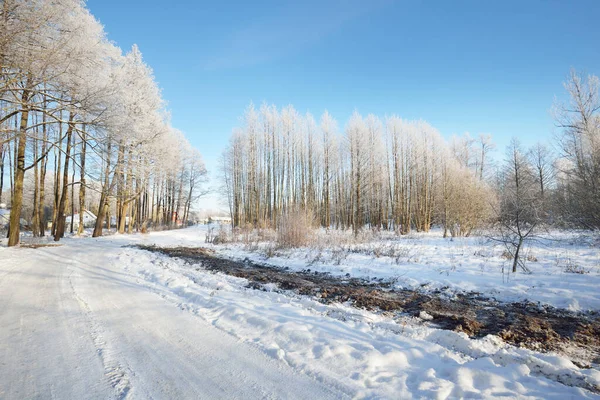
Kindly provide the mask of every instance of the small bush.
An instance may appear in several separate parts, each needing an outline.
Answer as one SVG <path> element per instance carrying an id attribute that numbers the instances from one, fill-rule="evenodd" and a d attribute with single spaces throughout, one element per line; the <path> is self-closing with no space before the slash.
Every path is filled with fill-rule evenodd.
<path id="1" fill-rule="evenodd" d="M 244 250 L 246 251 L 253 252 L 257 252 L 260 248 L 258 242 L 249 242 L 244 245 Z"/>
<path id="2" fill-rule="evenodd" d="M 565 259 L 558 261 L 559 265 L 561 265 L 562 263 L 563 271 L 566 273 L 581 274 L 585 274 L 589 272 L 581 266 L 576 264 L 572 261 L 570 257 L 567 256 Z"/>
<path id="3" fill-rule="evenodd" d="M 276 246 L 271 243 L 270 243 L 263 249 L 262 254 L 263 256 L 268 259 L 274 257 L 279 256 L 282 254 L 281 253 L 277 251 Z"/>
<path id="4" fill-rule="evenodd" d="M 253 233 L 254 229 L 253 225 L 249 223 L 244 223 L 240 228 L 241 242 L 247 245 L 250 244 L 253 240 Z"/>
<path id="5" fill-rule="evenodd" d="M 574 262 L 573 261 L 568 253 L 560 255 L 556 255 L 556 266 L 562 269 L 566 273 L 582 274 L 586 274 L 590 272 L 590 271 L 579 265 Z"/>
<path id="6" fill-rule="evenodd" d="M 230 240 L 229 239 L 227 232 L 224 226 L 222 224 L 217 234 L 212 238 L 212 243 L 217 245 L 226 243 Z"/>
<path id="7" fill-rule="evenodd" d="M 475 250 L 473 254 L 474 256 L 482 258 L 489 258 L 493 256 L 493 252 L 492 252 L 489 250 L 484 248 L 480 248 L 480 249 Z"/>
<path id="8" fill-rule="evenodd" d="M 308 264 L 309 265 L 313 265 L 324 261 L 323 255 L 321 251 L 318 251 L 316 255 L 312 256 L 311 255 L 311 259 Z"/>
<path id="9" fill-rule="evenodd" d="M 313 236 L 313 228 L 315 224 L 315 219 L 311 212 L 303 210 L 293 210 L 288 212 L 280 218 L 277 233 L 277 242 L 280 247 L 285 248 L 291 248 L 307 246 L 311 243 Z"/>
<path id="10" fill-rule="evenodd" d="M 337 247 L 331 250 L 331 257 L 335 264 L 336 265 L 341 265 L 342 261 L 343 261 L 347 258 L 348 254 L 348 252 L 344 250 L 344 249 L 340 247 Z"/>
<path id="11" fill-rule="evenodd" d="M 529 262 L 538 262 L 538 261 L 537 257 L 534 256 L 536 255 L 530 254 L 529 253 L 526 257 L 526 260 Z"/>
<path id="12" fill-rule="evenodd" d="M 271 229 L 273 228 L 262 228 L 258 229 L 257 234 L 259 242 L 260 241 L 273 242 L 276 240 L 277 236 L 275 230 Z"/>
<path id="13" fill-rule="evenodd" d="M 383 256 L 388 254 L 389 251 L 388 246 L 381 244 L 380 244 L 376 246 L 372 249 L 373 256 L 376 258 L 379 258 Z"/>
<path id="14" fill-rule="evenodd" d="M 564 270 L 565 273 L 584 274 L 590 273 L 589 272 L 589 271 L 583 268 L 583 267 L 573 263 L 569 263 L 565 265 Z"/>
<path id="15" fill-rule="evenodd" d="M 501 255 L 501 258 L 508 260 L 512 260 L 513 259 L 513 255 L 507 250 L 504 250 Z"/>
<path id="16" fill-rule="evenodd" d="M 396 252 L 394 256 L 395 260 L 395 263 L 398 264 L 405 262 L 407 263 L 412 261 L 417 262 L 418 262 L 418 258 L 417 257 L 413 255 L 413 248 L 406 246 L 401 246 L 396 249 Z"/>

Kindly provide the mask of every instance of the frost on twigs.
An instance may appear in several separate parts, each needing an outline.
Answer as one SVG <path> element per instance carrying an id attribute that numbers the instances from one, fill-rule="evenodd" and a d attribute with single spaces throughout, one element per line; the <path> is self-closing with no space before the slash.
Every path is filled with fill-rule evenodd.
<path id="1" fill-rule="evenodd" d="M 315 220 L 313 214 L 307 210 L 298 209 L 289 211 L 281 217 L 278 227 L 277 234 L 277 242 L 280 248 L 291 248 L 307 246 L 312 243 Z"/>

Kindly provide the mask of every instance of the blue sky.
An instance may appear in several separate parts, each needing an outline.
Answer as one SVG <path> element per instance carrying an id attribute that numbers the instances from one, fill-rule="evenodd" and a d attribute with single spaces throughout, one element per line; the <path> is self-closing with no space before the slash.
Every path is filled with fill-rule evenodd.
<path id="1" fill-rule="evenodd" d="M 374 113 L 381 116 L 395 113 L 405 118 L 427 120 L 446 137 L 468 131 L 472 134 L 491 133 L 501 152 L 512 136 L 518 137 L 527 145 L 539 140 L 550 141 L 555 131 L 550 111 L 554 97 L 564 98 L 563 83 L 571 67 L 600 75 L 600 1 L 577 0 L 573 1 L 424 1 L 358 0 L 254 1 L 221 1 L 87 0 L 88 8 L 103 23 L 110 39 L 125 50 L 137 43 L 145 60 L 153 69 L 172 113 L 172 121 L 204 155 L 208 168 L 214 171 L 219 156 L 245 107 L 252 101 L 258 105 L 264 101 L 282 106 L 292 104 L 301 112 L 309 111 L 317 117 L 327 108 L 342 127 L 355 109 L 363 114 Z M 215 205 L 212 198 L 204 206 Z"/>

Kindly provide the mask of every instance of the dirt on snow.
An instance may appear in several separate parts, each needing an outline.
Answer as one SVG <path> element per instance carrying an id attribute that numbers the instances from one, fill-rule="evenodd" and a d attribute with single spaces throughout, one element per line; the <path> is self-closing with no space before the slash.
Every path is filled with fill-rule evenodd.
<path id="1" fill-rule="evenodd" d="M 357 307 L 375 311 L 379 310 L 396 315 L 407 315 L 419 317 L 431 325 L 439 328 L 463 332 L 474 338 L 483 337 L 489 334 L 497 335 L 508 343 L 538 351 L 555 351 L 567 356 L 578 366 L 585 367 L 600 363 L 600 314 L 596 312 L 576 312 L 528 302 L 504 303 L 477 293 L 459 293 L 451 296 L 441 291 L 424 291 L 393 288 L 393 282 L 379 281 L 375 282 L 351 277 L 336 277 L 326 273 L 313 272 L 309 269 L 299 272 L 256 263 L 248 260 L 236 261 L 218 257 L 213 250 L 195 247 L 173 247 L 137 246 L 142 249 L 183 259 L 192 266 L 247 279 L 251 288 L 262 289 L 266 283 L 274 283 L 282 290 L 289 290 L 301 295 L 311 296 L 324 303 L 347 302 Z"/>

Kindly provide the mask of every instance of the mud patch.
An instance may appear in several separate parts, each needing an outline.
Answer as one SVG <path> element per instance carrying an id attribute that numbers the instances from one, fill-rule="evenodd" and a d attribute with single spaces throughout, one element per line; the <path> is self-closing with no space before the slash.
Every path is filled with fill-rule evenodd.
<path id="1" fill-rule="evenodd" d="M 204 269 L 247 279 L 251 288 L 263 289 L 265 283 L 274 283 L 282 290 L 289 290 L 298 294 L 311 296 L 324 303 L 347 302 L 356 307 L 418 317 L 429 314 L 423 322 L 440 328 L 462 332 L 474 338 L 483 337 L 489 334 L 497 335 L 508 343 L 538 351 L 555 351 L 568 357 L 577 365 L 584 368 L 600 362 L 600 314 L 596 312 L 575 312 L 527 302 L 517 303 L 502 303 L 478 293 L 460 293 L 451 297 L 439 291 L 428 292 L 404 289 L 393 289 L 393 282 L 375 282 L 349 277 L 334 277 L 327 273 L 314 272 L 308 269 L 300 272 L 293 272 L 287 269 L 254 263 L 248 260 L 236 261 L 220 258 L 210 249 L 190 247 L 175 247 L 135 246 L 138 248 L 179 258 Z"/>
<path id="2" fill-rule="evenodd" d="M 61 244 L 47 243 L 28 243 L 30 244 L 24 243 L 26 244 L 21 243 L 20 245 L 19 243 L 19 247 L 24 248 L 37 249 L 41 248 L 54 247 L 59 247 L 63 245 Z"/>

